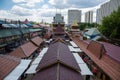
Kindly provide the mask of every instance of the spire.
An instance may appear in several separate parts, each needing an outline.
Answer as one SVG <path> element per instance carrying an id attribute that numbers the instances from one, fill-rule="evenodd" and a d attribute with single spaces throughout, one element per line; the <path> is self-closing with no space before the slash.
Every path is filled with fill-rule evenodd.
<path id="1" fill-rule="evenodd" d="M 78 28 L 78 25 L 76 20 L 74 20 L 72 26 L 72 28 Z"/>

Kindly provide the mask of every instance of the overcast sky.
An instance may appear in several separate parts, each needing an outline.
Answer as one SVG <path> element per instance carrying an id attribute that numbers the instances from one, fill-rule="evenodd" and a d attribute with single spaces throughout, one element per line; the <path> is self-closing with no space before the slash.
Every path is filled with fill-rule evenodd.
<path id="1" fill-rule="evenodd" d="M 49 22 L 50 24 L 53 20 L 53 16 L 55 16 L 56 12 L 59 13 L 60 13 L 64 16 L 65 20 L 66 24 L 67 22 L 67 15 L 68 9 L 77 9 L 82 10 L 83 18 L 82 16 L 82 21 L 84 21 L 84 13 L 89 10 L 94 10 L 94 14 L 95 12 L 95 9 L 99 7 L 98 5 L 99 5 L 107 1 L 110 1 L 108 0 L 0 0 L 0 18 L 5 18 L 17 20 L 25 20 L 27 18 L 29 20 L 40 22 L 43 20 L 45 22 Z M 94 15 L 94 21 L 95 19 L 95 14 Z"/>

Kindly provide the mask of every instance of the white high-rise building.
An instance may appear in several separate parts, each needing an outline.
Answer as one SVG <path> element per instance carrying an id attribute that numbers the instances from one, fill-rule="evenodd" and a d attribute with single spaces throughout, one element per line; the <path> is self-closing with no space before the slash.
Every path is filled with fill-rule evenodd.
<path id="1" fill-rule="evenodd" d="M 93 11 L 89 11 L 85 13 L 85 22 L 88 23 L 93 23 Z"/>
<path id="2" fill-rule="evenodd" d="M 78 24 L 79 23 L 81 22 L 81 10 L 68 10 L 68 24 L 71 25 L 72 25 L 75 20 Z"/>
<path id="3" fill-rule="evenodd" d="M 108 16 L 114 11 L 116 11 L 120 5 L 120 0 L 109 0 L 111 1 L 104 3 L 106 4 L 101 5 L 101 7 L 97 10 L 96 21 L 98 24 L 101 24 L 103 19 L 103 17 Z"/>

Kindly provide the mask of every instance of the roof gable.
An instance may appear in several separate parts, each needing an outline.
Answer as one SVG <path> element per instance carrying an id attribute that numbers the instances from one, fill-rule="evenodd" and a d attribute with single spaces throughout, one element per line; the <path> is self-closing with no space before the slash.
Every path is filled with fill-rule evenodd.
<path id="1" fill-rule="evenodd" d="M 22 58 L 26 58 L 30 56 L 31 56 L 31 55 L 38 47 L 33 44 L 34 43 L 29 42 L 25 44 L 24 44 L 16 49 L 17 50 L 12 51 L 9 55 L 10 55 Z"/>
<path id="2" fill-rule="evenodd" d="M 104 44 L 99 43 L 95 41 L 91 41 L 89 45 L 88 44 L 87 49 L 91 52 L 97 57 L 100 59 L 101 57 L 102 59 L 102 56 L 105 52 L 106 54 L 106 51 L 103 45 Z"/>
<path id="3" fill-rule="evenodd" d="M 58 43 L 51 44 L 47 52 L 39 64 L 37 68 L 37 72 L 38 71 L 47 67 L 51 66 L 51 65 L 59 63 L 74 70 L 79 71 L 80 71 L 79 67 L 77 63 L 74 58 L 74 57 L 70 51 L 67 45 L 64 44 L 60 42 L 56 42 Z"/>
<path id="4" fill-rule="evenodd" d="M 64 34 L 64 27 L 62 27 L 59 23 L 58 26 L 57 25 L 56 30 L 54 34 Z"/>
<path id="5" fill-rule="evenodd" d="M 56 42 L 56 43 L 51 44 L 47 52 L 42 59 L 38 66 L 36 70 L 37 70 L 37 72 L 34 77 L 33 80 L 49 80 L 47 79 L 52 80 L 82 80 L 82 77 L 80 73 L 80 68 L 79 68 L 77 63 L 74 57 L 70 51 L 67 45 L 64 44 L 60 42 Z"/>
<path id="6" fill-rule="evenodd" d="M 53 66 L 39 72 L 37 72 L 33 79 L 34 80 L 39 80 L 37 79 L 42 80 L 49 80 L 47 79 L 52 80 L 82 80 L 82 78 L 81 74 L 76 72 L 76 71 L 71 70 L 68 68 L 64 66 L 59 64 L 57 64 L 53 65 Z"/>
<path id="7" fill-rule="evenodd" d="M 37 36 L 37 37 L 31 39 L 32 43 L 33 43 L 39 47 L 42 42 L 43 42 L 42 38 L 41 38 Z"/>
<path id="8" fill-rule="evenodd" d="M 28 57 L 39 47 L 36 47 L 33 43 L 29 42 L 21 46 L 22 49 L 25 55 Z"/>
<path id="9" fill-rule="evenodd" d="M 53 44 L 57 42 L 62 42 L 60 43 L 68 44 L 61 38 L 56 38 L 55 40 L 51 42 Z"/>
<path id="10" fill-rule="evenodd" d="M 23 51 L 21 47 L 19 47 L 10 53 L 9 54 L 9 55 L 21 58 L 27 57 L 26 56 Z"/>

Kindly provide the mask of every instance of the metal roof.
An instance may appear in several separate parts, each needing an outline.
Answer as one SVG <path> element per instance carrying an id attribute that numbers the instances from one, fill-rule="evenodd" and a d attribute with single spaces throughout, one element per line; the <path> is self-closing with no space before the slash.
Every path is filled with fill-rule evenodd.
<path id="1" fill-rule="evenodd" d="M 49 80 L 47 79 L 52 80 L 82 80 L 81 73 L 80 74 L 80 69 L 74 57 L 70 51 L 68 47 L 68 46 L 63 43 L 59 42 L 54 42 L 56 43 L 51 44 L 49 47 L 47 52 L 43 57 L 36 70 L 37 72 L 33 79 L 34 80 L 39 80 L 37 79 L 44 80 Z"/>
<path id="2" fill-rule="evenodd" d="M 0 80 L 3 80 L 15 67 L 20 63 L 20 59 L 18 58 L 16 58 L 12 56 L 4 55 L 0 55 Z"/>

